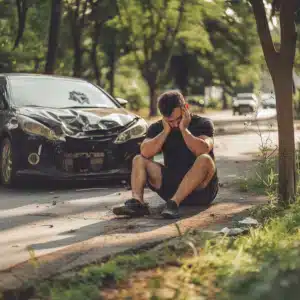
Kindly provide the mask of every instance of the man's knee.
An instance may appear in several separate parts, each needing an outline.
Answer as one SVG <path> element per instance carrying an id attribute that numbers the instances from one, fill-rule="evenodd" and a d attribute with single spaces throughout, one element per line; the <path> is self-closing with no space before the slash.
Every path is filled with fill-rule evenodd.
<path id="1" fill-rule="evenodd" d="M 139 165 L 138 166 L 144 165 L 145 166 L 147 164 L 148 160 L 149 159 L 147 159 L 141 155 L 139 155 L 141 154 L 137 155 L 133 158 L 132 163 L 133 166 Z"/>
<path id="2" fill-rule="evenodd" d="M 215 165 L 214 161 L 209 154 L 203 154 L 199 156 L 198 156 L 195 162 L 195 164 L 199 166 L 200 167 L 205 167 L 209 169 L 215 169 Z"/>

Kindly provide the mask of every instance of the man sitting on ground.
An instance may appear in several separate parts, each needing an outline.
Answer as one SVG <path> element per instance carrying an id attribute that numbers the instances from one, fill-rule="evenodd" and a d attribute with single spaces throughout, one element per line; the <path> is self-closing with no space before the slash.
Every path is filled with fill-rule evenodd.
<path id="1" fill-rule="evenodd" d="M 166 205 L 161 215 L 166 218 L 179 218 L 179 205 L 209 205 L 215 198 L 218 192 L 218 180 L 213 149 L 213 139 L 214 129 L 213 124 L 210 119 L 191 114 L 182 94 L 176 91 L 170 91 L 161 95 L 158 100 L 158 106 L 163 118 L 150 126 L 145 139 L 141 145 L 141 155 L 136 156 L 133 161 L 133 166 L 131 179 L 132 193 L 132 199 L 127 200 L 124 205 L 112 208 L 115 215 L 141 216 L 148 215 L 149 211 L 148 205 L 144 201 L 144 189 L 147 183 L 149 188 L 157 193 L 160 197 L 166 201 Z M 162 151 L 164 159 L 164 166 L 152 160 L 154 156 Z"/>

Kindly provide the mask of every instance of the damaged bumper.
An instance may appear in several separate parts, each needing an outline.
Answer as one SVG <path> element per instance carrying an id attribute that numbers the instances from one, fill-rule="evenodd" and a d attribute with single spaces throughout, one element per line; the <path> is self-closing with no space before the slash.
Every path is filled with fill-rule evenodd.
<path id="1" fill-rule="evenodd" d="M 140 145 L 143 138 L 131 140 L 123 144 L 117 144 L 113 143 L 114 137 L 95 137 L 77 138 L 67 137 L 65 141 L 50 141 L 44 138 L 30 135 L 23 135 L 21 144 L 19 136 L 18 140 L 18 145 L 14 145 L 18 158 L 18 167 L 17 175 L 24 176 L 34 176 L 57 179 L 57 180 L 66 179 L 78 180 L 97 179 L 126 179 L 131 175 L 132 160 L 140 151 Z M 23 145 L 22 149 L 18 149 L 19 144 Z"/>

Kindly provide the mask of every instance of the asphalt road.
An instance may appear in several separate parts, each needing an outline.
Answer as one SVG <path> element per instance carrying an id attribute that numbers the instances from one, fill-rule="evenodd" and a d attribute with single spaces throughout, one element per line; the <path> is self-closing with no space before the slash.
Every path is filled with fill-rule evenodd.
<path id="1" fill-rule="evenodd" d="M 38 185 L 34 182 L 27 186 L 17 189 L 5 189 L 0 186 L 0 246 L 1 250 L 0 269 L 4 269 L 29 258 L 28 247 L 33 248 L 38 255 L 50 253 L 77 242 L 83 242 L 90 238 L 113 230 L 116 223 L 109 221 L 112 217 L 111 207 L 124 201 L 131 193 L 121 186 L 106 186 L 95 183 L 91 184 L 86 183 L 68 186 L 51 184 Z M 215 151 L 221 180 L 243 174 L 243 168 L 230 169 L 226 163 L 235 160 L 251 160 L 261 143 L 261 137 L 255 133 L 250 134 L 218 136 L 215 141 Z M 277 132 L 263 134 L 263 141 L 275 145 L 277 141 Z M 145 198 L 153 196 L 148 190 Z M 296 137 L 299 141 L 300 133 L 296 131 Z M 79 234 L 73 235 L 73 231 L 79 231 Z"/>
<path id="2" fill-rule="evenodd" d="M 265 109 L 259 108 L 257 112 L 253 113 L 249 113 L 245 115 L 237 115 L 233 116 L 232 114 L 232 110 L 228 110 L 216 112 L 208 113 L 205 115 L 209 117 L 214 121 L 227 121 L 229 122 L 234 121 L 232 122 L 239 121 L 246 121 L 251 119 L 255 119 L 260 120 L 266 118 L 276 117 L 276 109 L 270 109 L 272 108 Z"/>

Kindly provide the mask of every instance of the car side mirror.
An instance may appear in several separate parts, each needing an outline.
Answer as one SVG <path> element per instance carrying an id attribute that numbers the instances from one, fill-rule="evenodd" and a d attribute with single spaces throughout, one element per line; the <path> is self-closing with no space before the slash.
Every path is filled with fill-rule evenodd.
<path id="1" fill-rule="evenodd" d="M 121 106 L 125 108 L 128 103 L 128 101 L 122 98 L 116 98 L 116 99 L 120 104 Z"/>

